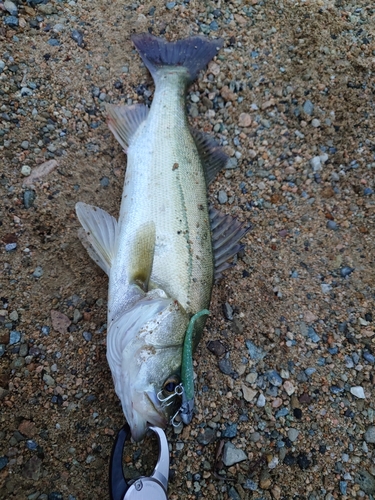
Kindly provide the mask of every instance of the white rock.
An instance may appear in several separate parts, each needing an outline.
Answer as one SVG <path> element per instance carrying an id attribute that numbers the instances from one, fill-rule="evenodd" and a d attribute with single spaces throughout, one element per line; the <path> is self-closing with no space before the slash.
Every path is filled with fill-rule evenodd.
<path id="1" fill-rule="evenodd" d="M 352 394 L 358 398 L 361 399 L 365 399 L 365 395 L 363 387 L 359 386 L 355 386 L 350 389 L 351 394 Z"/>
<path id="2" fill-rule="evenodd" d="M 291 428 L 288 431 L 288 437 L 291 442 L 292 442 L 296 441 L 300 432 L 297 429 Z"/>
<path id="3" fill-rule="evenodd" d="M 322 170 L 322 165 L 321 161 L 320 156 L 314 156 L 310 161 L 310 165 L 312 168 L 314 172 L 316 172 Z"/>
<path id="4" fill-rule="evenodd" d="M 321 127 L 320 126 L 320 120 L 319 120 L 315 118 L 311 121 L 311 125 L 315 128 Z"/>
<path id="5" fill-rule="evenodd" d="M 257 393 L 258 392 L 248 387 L 244 384 L 242 384 L 242 390 L 244 399 L 248 402 L 251 402 L 255 397 Z"/>
<path id="6" fill-rule="evenodd" d="M 31 171 L 31 167 L 27 165 L 23 165 L 21 169 L 21 174 L 26 177 L 30 175 Z"/>
<path id="7" fill-rule="evenodd" d="M 288 380 L 286 380 L 283 385 L 284 390 L 285 390 L 288 395 L 289 396 L 290 396 L 295 392 L 295 388 L 293 384 Z"/>
<path id="8" fill-rule="evenodd" d="M 323 283 L 322 285 L 321 283 L 321 289 L 324 294 L 325 294 L 329 293 L 332 288 L 333 287 L 329 284 L 327 284 Z"/>

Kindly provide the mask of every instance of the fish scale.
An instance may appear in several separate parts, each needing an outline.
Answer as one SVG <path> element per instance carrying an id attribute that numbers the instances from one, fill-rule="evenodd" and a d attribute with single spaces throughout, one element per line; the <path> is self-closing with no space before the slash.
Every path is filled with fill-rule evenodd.
<path id="1" fill-rule="evenodd" d="M 137 133 L 127 151 L 128 159 L 125 186 L 120 212 L 119 227 L 118 258 L 110 276 L 110 290 L 116 290 L 121 282 L 123 271 L 129 267 L 129 253 L 135 247 L 132 243 L 136 237 L 138 228 L 145 222 L 154 221 L 156 228 L 156 244 L 151 278 L 151 282 L 165 291 L 170 297 L 174 297 L 189 314 L 208 306 L 213 278 L 213 262 L 207 201 L 206 186 L 203 169 L 194 141 L 190 133 L 186 116 L 184 93 L 186 74 L 180 71 L 167 71 L 157 82 L 152 106 L 146 122 Z"/>

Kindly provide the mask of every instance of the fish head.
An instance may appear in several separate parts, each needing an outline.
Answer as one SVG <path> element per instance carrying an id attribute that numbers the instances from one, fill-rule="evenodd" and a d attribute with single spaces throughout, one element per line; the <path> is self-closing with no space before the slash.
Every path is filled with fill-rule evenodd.
<path id="1" fill-rule="evenodd" d="M 150 425 L 164 428 L 181 403 L 180 398 L 176 396 L 165 401 L 168 394 L 172 394 L 175 388 L 179 383 L 179 377 L 181 366 L 182 348 L 185 334 L 189 321 L 187 314 L 178 302 L 166 297 L 164 292 L 157 294 L 154 289 L 152 294 L 137 302 L 130 310 L 113 322 L 108 331 L 107 356 L 111 368 L 117 394 L 121 401 L 123 410 L 134 440 L 138 441 L 142 439 Z"/>

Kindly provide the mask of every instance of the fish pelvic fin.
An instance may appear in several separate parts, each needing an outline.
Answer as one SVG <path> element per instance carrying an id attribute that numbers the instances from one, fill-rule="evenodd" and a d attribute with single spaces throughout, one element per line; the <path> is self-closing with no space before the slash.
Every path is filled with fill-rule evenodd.
<path id="1" fill-rule="evenodd" d="M 204 169 L 206 181 L 208 186 L 212 182 L 220 170 L 224 168 L 228 160 L 228 156 L 224 152 L 219 144 L 209 135 L 192 128 L 191 133 L 195 142 Z"/>
<path id="2" fill-rule="evenodd" d="M 240 244 L 240 240 L 249 232 L 252 226 L 243 224 L 233 217 L 232 216 L 223 214 L 219 211 L 212 207 L 210 207 L 209 212 L 211 227 L 213 252 L 214 256 L 214 267 L 215 265 L 214 276 L 216 282 L 222 277 L 222 272 L 232 266 L 228 261 L 228 260 L 244 248 L 244 244 Z"/>
<path id="3" fill-rule="evenodd" d="M 189 84 L 197 78 L 199 71 L 205 68 L 217 53 L 223 44 L 223 39 L 209 39 L 203 36 L 194 36 L 173 42 L 169 42 L 162 38 L 157 37 L 148 33 L 134 34 L 131 38 L 143 61 L 155 80 L 157 76 L 158 71 L 166 66 L 175 67 L 182 67 L 186 69 L 187 77 L 187 84 Z"/>
<path id="4" fill-rule="evenodd" d="M 111 266 L 116 253 L 117 223 L 116 219 L 100 208 L 86 204 L 82 202 L 78 202 L 75 207 L 77 216 L 83 228 L 78 231 L 78 235 L 83 245 L 92 259 L 98 264 L 108 276 Z"/>
<path id="5" fill-rule="evenodd" d="M 126 153 L 134 135 L 140 126 L 147 118 L 149 112 L 149 108 L 142 104 L 138 104 L 127 106 L 121 106 L 106 104 L 106 110 L 108 115 L 107 122 L 109 128 Z"/>
<path id="6" fill-rule="evenodd" d="M 137 231 L 130 254 L 131 256 L 129 279 L 130 283 L 134 283 L 147 292 L 149 286 L 149 282 L 152 271 L 154 256 L 156 237 L 156 230 L 154 222 L 149 222 L 142 225 Z"/>

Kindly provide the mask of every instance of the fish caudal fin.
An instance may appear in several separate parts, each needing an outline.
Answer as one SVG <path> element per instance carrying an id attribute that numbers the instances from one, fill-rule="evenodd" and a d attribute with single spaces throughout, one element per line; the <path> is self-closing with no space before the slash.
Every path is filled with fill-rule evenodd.
<path id="1" fill-rule="evenodd" d="M 204 69 L 217 53 L 223 44 L 223 39 L 211 39 L 201 36 L 195 36 L 173 42 L 169 42 L 148 33 L 142 34 L 134 34 L 131 38 L 141 57 L 144 63 L 152 75 L 155 80 L 159 69 L 166 66 L 175 67 L 184 67 L 187 71 L 187 83 L 190 83 L 196 79 L 200 70 Z"/>
<path id="2" fill-rule="evenodd" d="M 207 184 L 211 183 L 221 169 L 225 167 L 228 157 L 224 152 L 219 144 L 210 136 L 195 129 L 191 129 L 191 133 L 193 137 L 200 157 L 203 165 Z"/>
<path id="3" fill-rule="evenodd" d="M 215 280 L 219 280 L 222 276 L 222 272 L 232 266 L 228 261 L 228 260 L 244 248 L 244 245 L 240 244 L 240 240 L 244 237 L 251 228 L 251 226 L 245 226 L 233 217 L 223 214 L 219 211 L 211 207 L 209 213 L 211 225 L 212 241 L 214 257 L 215 273 Z"/>
<path id="4" fill-rule="evenodd" d="M 138 104 L 127 106 L 117 106 L 108 104 L 106 108 L 108 115 L 107 123 L 109 128 L 126 153 L 129 145 L 131 142 L 132 138 L 140 126 L 147 118 L 149 112 L 149 108 L 142 104 Z"/>
<path id="5" fill-rule="evenodd" d="M 78 218 L 82 226 L 78 233 L 80 240 L 90 256 L 101 268 L 108 276 L 116 251 L 117 220 L 100 208 L 89 205 L 82 202 L 78 202 L 75 207 Z"/>

